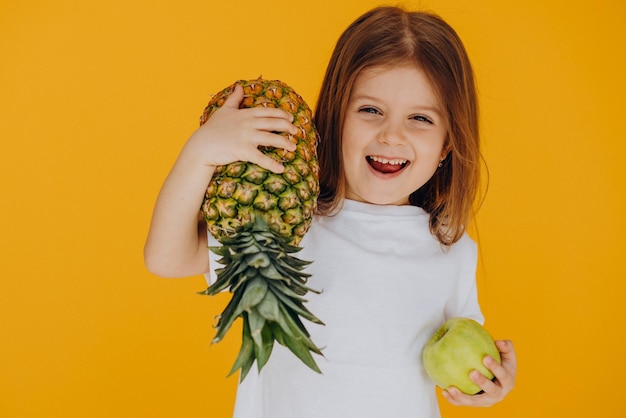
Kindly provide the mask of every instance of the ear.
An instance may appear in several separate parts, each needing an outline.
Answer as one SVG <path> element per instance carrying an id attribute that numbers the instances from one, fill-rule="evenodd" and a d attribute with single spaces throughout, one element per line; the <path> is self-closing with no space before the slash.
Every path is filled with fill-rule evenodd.
<path id="1" fill-rule="evenodd" d="M 443 149 L 441 155 L 440 161 L 442 162 L 447 158 L 451 151 L 451 147 L 450 145 L 446 145 Z"/>

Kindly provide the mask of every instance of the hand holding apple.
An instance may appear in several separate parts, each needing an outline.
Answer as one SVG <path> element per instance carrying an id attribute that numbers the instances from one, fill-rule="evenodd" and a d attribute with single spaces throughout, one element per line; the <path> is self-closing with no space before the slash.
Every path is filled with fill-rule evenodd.
<path id="1" fill-rule="evenodd" d="M 468 395 L 463 393 L 454 386 L 442 391 L 443 396 L 453 405 L 483 407 L 492 405 L 503 400 L 514 387 L 516 378 L 517 364 L 515 349 L 512 341 L 508 340 L 496 340 L 495 343 L 500 352 L 501 360 L 501 364 L 491 357 L 487 355 L 483 361 L 484 365 L 495 375 L 495 379 L 490 380 L 477 371 L 470 372 L 470 377 L 476 384 L 482 388 L 483 392 L 475 395 Z"/>
<path id="2" fill-rule="evenodd" d="M 439 328 L 433 335 L 423 350 L 423 362 L 426 372 L 437 385 L 444 389 L 454 386 L 464 393 L 472 396 L 483 389 L 470 379 L 470 372 L 476 370 L 489 379 L 494 379 L 494 374 L 483 364 L 483 360 L 487 355 L 494 359 L 497 363 L 501 363 L 500 353 L 489 333 L 477 322 L 468 318 L 452 318 Z"/>

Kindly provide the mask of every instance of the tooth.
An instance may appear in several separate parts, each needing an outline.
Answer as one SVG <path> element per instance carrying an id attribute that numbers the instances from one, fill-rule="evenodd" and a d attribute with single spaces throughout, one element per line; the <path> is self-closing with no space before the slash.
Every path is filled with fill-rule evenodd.
<path id="1" fill-rule="evenodd" d="M 405 164 L 407 160 L 401 159 L 397 159 L 389 160 L 381 157 L 375 156 L 370 156 L 369 158 L 374 161 L 384 164 L 399 165 Z"/>

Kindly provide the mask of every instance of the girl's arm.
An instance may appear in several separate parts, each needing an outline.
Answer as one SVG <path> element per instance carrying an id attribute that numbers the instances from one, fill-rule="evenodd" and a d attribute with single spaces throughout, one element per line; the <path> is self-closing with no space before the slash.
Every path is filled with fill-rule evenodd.
<path id="1" fill-rule="evenodd" d="M 450 403 L 460 406 L 490 406 L 504 399 L 509 392 L 513 389 L 515 381 L 517 368 L 516 356 L 513 344 L 510 340 L 497 340 L 496 345 L 501 354 L 502 364 L 497 363 L 492 357 L 486 356 L 482 363 L 493 373 L 495 377 L 494 381 L 489 380 L 479 372 L 475 370 L 470 373 L 470 379 L 484 390 L 482 393 L 475 395 L 466 395 L 456 388 L 452 388 L 442 391 L 443 395 Z"/>
<path id="2" fill-rule="evenodd" d="M 275 132 L 296 133 L 296 129 L 291 123 L 293 115 L 278 109 L 264 108 L 238 109 L 243 97 L 243 89 L 238 85 L 221 108 L 216 111 L 206 123 L 193 133 L 181 151 L 158 196 L 144 250 L 144 260 L 149 271 L 164 277 L 185 277 L 204 273 L 209 270 L 207 247 L 206 227 L 198 215 L 206 188 L 214 172 L 216 166 L 228 164 L 235 161 L 249 161 L 279 174 L 284 169 L 281 164 L 259 151 L 258 146 L 270 146 L 295 151 L 295 144 Z"/>

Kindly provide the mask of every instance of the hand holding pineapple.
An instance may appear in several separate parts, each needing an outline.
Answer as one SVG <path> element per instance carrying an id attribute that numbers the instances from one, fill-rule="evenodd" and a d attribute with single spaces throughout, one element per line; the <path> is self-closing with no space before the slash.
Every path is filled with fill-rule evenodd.
<path id="1" fill-rule="evenodd" d="M 232 94 L 226 98 L 223 105 L 192 135 L 186 147 L 192 148 L 191 152 L 203 160 L 203 164 L 210 167 L 222 166 L 237 161 L 251 162 L 276 173 L 282 173 L 283 167 L 277 160 L 270 157 L 259 150 L 259 146 L 273 147 L 290 151 L 295 151 L 296 145 L 285 136 L 278 134 L 282 132 L 294 135 L 298 130 L 292 123 L 293 115 L 281 109 L 261 107 L 239 109 L 244 96 L 242 85 L 236 85 Z"/>

